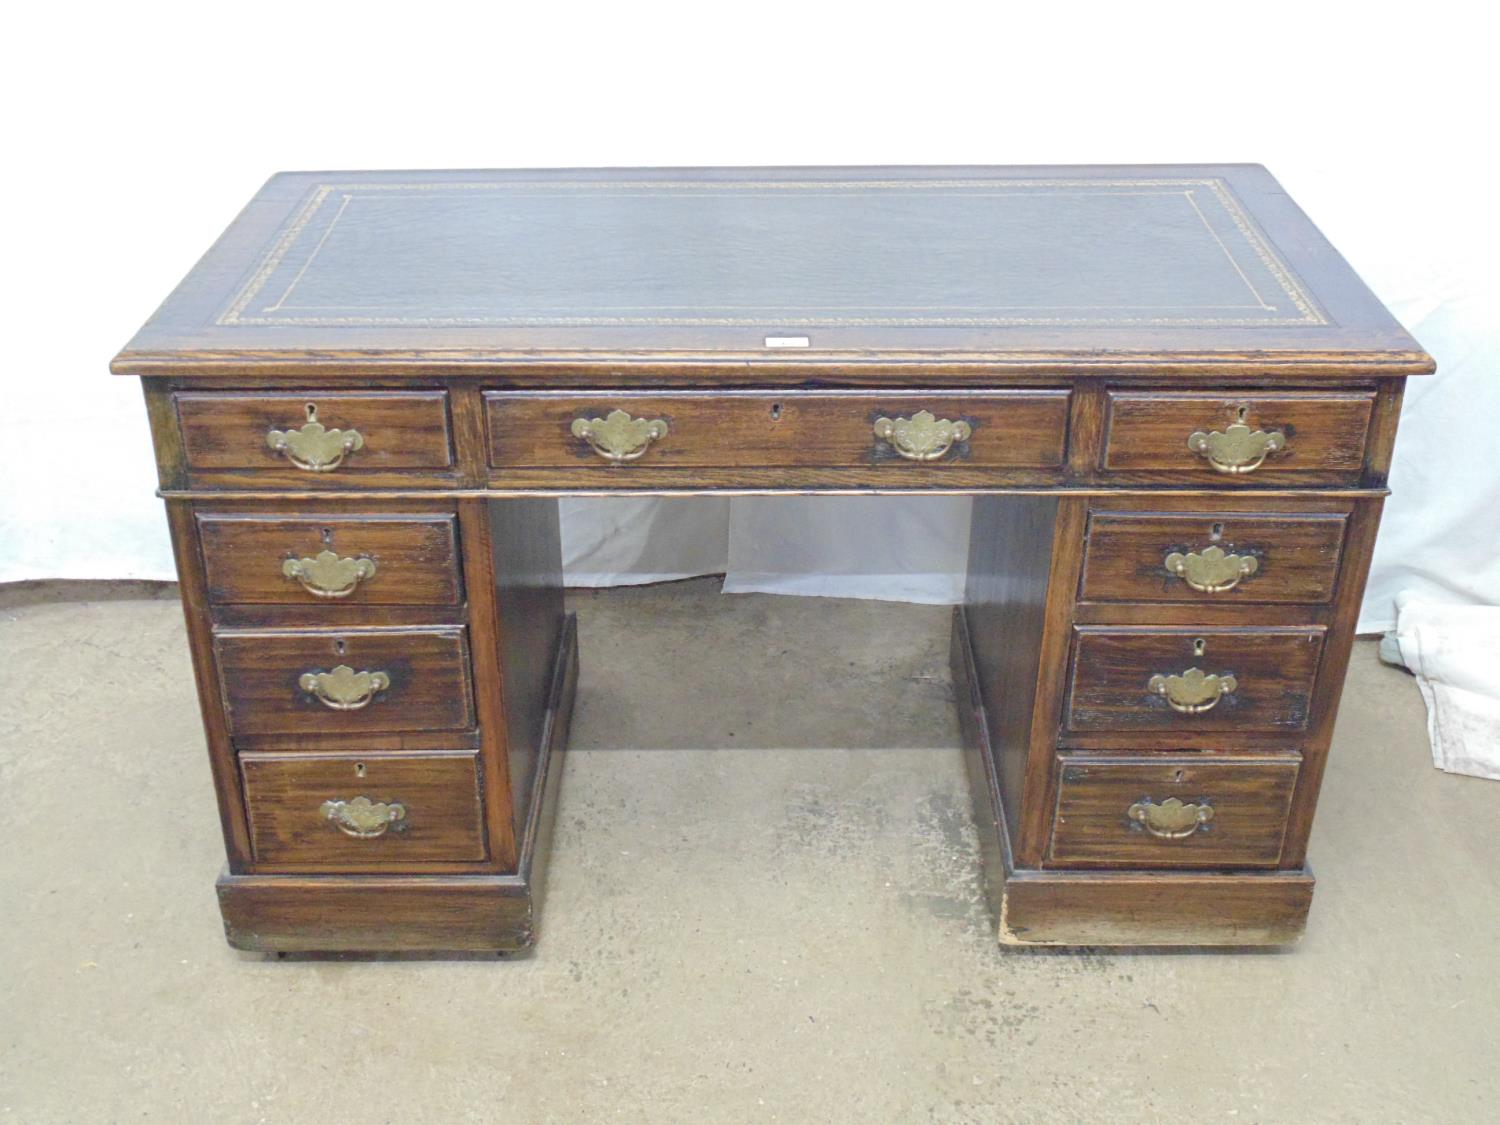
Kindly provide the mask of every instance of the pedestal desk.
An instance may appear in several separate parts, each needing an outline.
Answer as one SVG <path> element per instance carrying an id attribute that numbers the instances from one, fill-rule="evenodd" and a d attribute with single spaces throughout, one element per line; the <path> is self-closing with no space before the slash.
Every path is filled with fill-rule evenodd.
<path id="1" fill-rule="evenodd" d="M 953 616 L 952 669 L 1000 941 L 1068 945 L 1269 944 L 1299 936 L 1313 895 L 1306 849 L 1386 481 L 1404 379 L 1434 367 L 1262 167 L 1220 166 L 307 173 L 274 176 L 113 364 L 144 380 L 229 864 L 217 887 L 230 944 L 267 951 L 509 950 L 534 941 L 546 842 L 579 664 L 561 587 L 557 497 L 582 494 L 961 493 L 974 496 L 967 596 Z"/>

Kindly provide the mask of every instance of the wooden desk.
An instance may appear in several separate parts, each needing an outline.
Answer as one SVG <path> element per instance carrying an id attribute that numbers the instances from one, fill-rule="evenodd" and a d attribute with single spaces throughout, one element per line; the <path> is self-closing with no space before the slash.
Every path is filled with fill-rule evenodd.
<path id="1" fill-rule="evenodd" d="M 967 597 L 954 616 L 953 667 L 1001 941 L 1095 945 L 1282 943 L 1300 934 L 1312 895 L 1307 842 L 1385 487 L 1404 378 L 1434 368 L 1263 168 L 1191 167 L 829 169 L 287 174 L 272 178 L 112 366 L 143 379 L 170 520 L 229 862 L 218 889 L 230 943 L 252 950 L 504 950 L 533 942 L 546 836 L 577 674 L 576 634 L 562 602 L 556 496 L 637 493 L 969 493 L 975 496 Z"/>

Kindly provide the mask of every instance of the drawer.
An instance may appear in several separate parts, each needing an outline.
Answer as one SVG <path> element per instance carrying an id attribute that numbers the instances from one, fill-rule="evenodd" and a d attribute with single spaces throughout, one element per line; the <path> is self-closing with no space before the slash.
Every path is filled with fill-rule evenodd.
<path id="1" fill-rule="evenodd" d="M 215 648 L 231 733 L 237 735 L 468 730 L 474 725 L 467 648 L 463 629 L 395 629 L 267 631 L 259 630 L 225 630 L 215 633 Z"/>
<path id="2" fill-rule="evenodd" d="M 497 468 L 533 468 L 642 471 L 677 468 L 880 468 L 896 482 L 905 474 L 939 474 L 944 466 L 980 468 L 1056 468 L 1064 462 L 1069 391 L 1053 390 L 909 395 L 859 391 L 831 392 L 526 393 L 489 391 L 485 396 L 490 466 Z"/>
<path id="3" fill-rule="evenodd" d="M 1202 868 L 1207 867 L 1273 867 L 1280 858 L 1301 761 L 1294 757 L 1225 760 L 1179 755 L 1170 757 L 1128 758 L 1059 757 L 1057 764 L 1057 801 L 1047 864 L 1056 867 Z"/>
<path id="4" fill-rule="evenodd" d="M 1320 628 L 1183 629 L 1076 627 L 1066 720 L 1071 731 L 1216 731 L 1277 732 L 1306 728 L 1325 631 Z"/>
<path id="5" fill-rule="evenodd" d="M 446 391 L 356 392 L 309 391 L 302 393 L 235 393 L 179 392 L 174 396 L 188 467 L 193 470 L 282 470 L 322 485 L 378 471 L 446 470 L 454 463 Z"/>
<path id="6" fill-rule="evenodd" d="M 1142 513 L 1094 511 L 1089 520 L 1080 596 L 1084 601 L 1165 602 L 1327 603 L 1333 597 L 1347 521 L 1343 513 L 1251 515 L 1242 512 Z"/>
<path id="7" fill-rule="evenodd" d="M 253 855 L 257 864 L 325 867 L 331 869 L 422 862 L 477 862 L 486 856 L 477 754 L 465 752 L 416 756 L 267 754 L 243 754 L 240 763 Z"/>
<path id="8" fill-rule="evenodd" d="M 454 516 L 447 514 L 379 515 L 316 514 L 291 517 L 200 513 L 197 517 L 210 602 L 217 604 L 296 604 L 459 605 L 462 596 Z"/>
<path id="9" fill-rule="evenodd" d="M 1107 473 L 1147 474 L 1156 478 L 1219 484 L 1353 482 L 1361 475 L 1375 392 L 1242 393 L 1111 392 L 1107 393 L 1107 427 L 1102 468 Z"/>

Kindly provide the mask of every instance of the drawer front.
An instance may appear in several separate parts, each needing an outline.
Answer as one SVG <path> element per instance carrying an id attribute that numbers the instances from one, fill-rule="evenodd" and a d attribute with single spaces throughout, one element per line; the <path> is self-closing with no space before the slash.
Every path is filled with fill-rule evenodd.
<path id="1" fill-rule="evenodd" d="M 1280 859 L 1299 767 L 1297 758 L 1226 761 L 1176 755 L 1170 758 L 1058 758 L 1057 799 L 1048 863 L 1057 867 L 1193 868 L 1212 867 L 1273 867 Z"/>
<path id="2" fill-rule="evenodd" d="M 403 629 L 272 631 L 222 631 L 215 636 L 215 646 L 232 735 L 467 730 L 474 725 L 467 650 L 463 629 Z"/>
<path id="3" fill-rule="evenodd" d="M 1343 514 L 1258 516 L 1241 513 L 1129 513 L 1096 511 L 1090 515 L 1080 596 L 1085 601 L 1164 602 L 1326 603 L 1333 597 L 1347 521 Z"/>
<path id="4" fill-rule="evenodd" d="M 197 516 L 210 602 L 215 604 L 430 605 L 453 606 L 463 601 L 454 516 L 445 514 L 381 515 L 310 515 L 285 518 L 231 514 L 201 514 Z"/>
<path id="5" fill-rule="evenodd" d="M 688 392 L 655 394 L 565 393 L 543 395 L 492 391 L 485 395 L 490 465 L 496 468 L 629 469 L 631 473 L 669 468 L 879 468 L 897 481 L 905 474 L 939 474 L 944 466 L 979 468 L 1056 468 L 1064 461 L 1069 391 L 1046 390 L 969 394 L 947 393 L 912 395 L 863 392 L 775 393 Z"/>
<path id="6" fill-rule="evenodd" d="M 330 870 L 418 862 L 478 862 L 486 857 L 478 760 L 473 752 L 416 756 L 243 754 L 240 760 L 253 854 L 257 864 L 326 867 Z"/>
<path id="7" fill-rule="evenodd" d="M 1132 473 L 1218 485 L 1357 480 L 1361 473 L 1375 392 L 1261 394 L 1141 392 L 1112 391 L 1108 393 L 1108 425 L 1102 467 L 1105 472 Z"/>
<path id="8" fill-rule="evenodd" d="M 1321 628 L 1215 629 L 1117 629 L 1078 626 L 1075 630 L 1072 670 L 1066 721 L 1072 731 L 1214 731 L 1277 732 L 1302 730 L 1307 724 L 1324 634 Z"/>
<path id="9" fill-rule="evenodd" d="M 454 463 L 445 391 L 358 392 L 309 391 L 303 394 L 179 392 L 175 398 L 187 464 L 193 470 L 278 470 L 292 473 L 312 484 L 327 485 L 373 472 L 447 469 Z"/>

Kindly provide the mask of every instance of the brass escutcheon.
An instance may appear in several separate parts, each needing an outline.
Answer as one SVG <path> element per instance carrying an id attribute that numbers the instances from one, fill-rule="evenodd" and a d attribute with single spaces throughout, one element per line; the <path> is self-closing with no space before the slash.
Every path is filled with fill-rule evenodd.
<path id="1" fill-rule="evenodd" d="M 391 681 L 389 675 L 382 671 L 354 671 L 349 665 L 339 665 L 327 672 L 306 672 L 299 677 L 298 683 L 303 690 L 313 695 L 323 704 L 333 710 L 349 711 L 362 709 L 372 701 L 376 694 L 389 688 Z"/>
<path id="2" fill-rule="evenodd" d="M 363 436 L 356 430 L 326 429 L 317 419 L 317 406 L 309 402 L 306 407 L 306 422 L 298 429 L 285 431 L 273 429 L 267 433 L 267 443 L 272 450 L 282 454 L 297 468 L 312 472 L 329 472 L 338 468 L 348 454 L 362 448 L 364 444 Z"/>
<path id="3" fill-rule="evenodd" d="M 346 835 L 357 838 L 368 839 L 382 836 L 394 825 L 405 819 L 407 812 L 405 806 L 398 802 L 375 802 L 364 796 L 359 796 L 349 800 L 329 800 L 322 803 L 320 813 Z"/>
<path id="4" fill-rule="evenodd" d="M 1250 429 L 1247 425 L 1238 422 L 1228 426 L 1225 431 L 1195 432 L 1187 439 L 1188 448 L 1206 459 L 1215 470 L 1227 474 L 1245 474 L 1259 468 L 1269 455 L 1286 448 L 1286 436 L 1280 431 L 1268 432 Z"/>
<path id="5" fill-rule="evenodd" d="M 1150 677 L 1147 686 L 1148 691 L 1163 696 L 1174 711 L 1184 714 L 1199 714 L 1212 710 L 1222 698 L 1236 690 L 1238 680 L 1231 674 L 1208 674 L 1193 666 L 1180 674 L 1157 674 Z"/>
<path id="6" fill-rule="evenodd" d="M 1258 561 L 1254 556 L 1229 554 L 1216 546 L 1210 546 L 1199 552 L 1171 552 L 1164 557 L 1164 566 L 1168 571 L 1182 578 L 1191 589 L 1206 593 L 1220 593 L 1233 589 L 1244 578 L 1254 574 L 1258 569 Z"/>
<path id="7" fill-rule="evenodd" d="M 939 460 L 957 443 L 967 441 L 973 431 L 968 422 L 939 419 L 924 409 L 908 419 L 880 417 L 875 420 L 873 427 L 874 436 L 886 442 L 903 458 L 920 462 Z"/>
<path id="8" fill-rule="evenodd" d="M 625 411 L 616 409 L 603 418 L 578 417 L 571 423 L 571 432 L 577 437 L 584 439 L 596 453 L 610 462 L 617 464 L 637 460 L 645 454 L 653 441 L 666 437 L 669 425 L 662 419 L 634 418 Z"/>
<path id="9" fill-rule="evenodd" d="M 289 558 L 283 561 L 282 573 L 288 578 L 297 580 L 305 590 L 317 597 L 335 599 L 347 597 L 353 593 L 362 581 L 373 577 L 376 572 L 375 562 L 367 557 L 352 558 L 339 556 L 331 550 L 324 550 L 314 557 L 297 559 Z"/>
<path id="10" fill-rule="evenodd" d="M 1162 839 L 1184 839 L 1192 835 L 1214 817 L 1214 808 L 1205 801 L 1194 804 L 1186 804 L 1176 797 L 1169 798 L 1159 804 L 1147 797 L 1129 806 L 1127 813 L 1129 819 L 1139 824 L 1152 836 Z"/>

